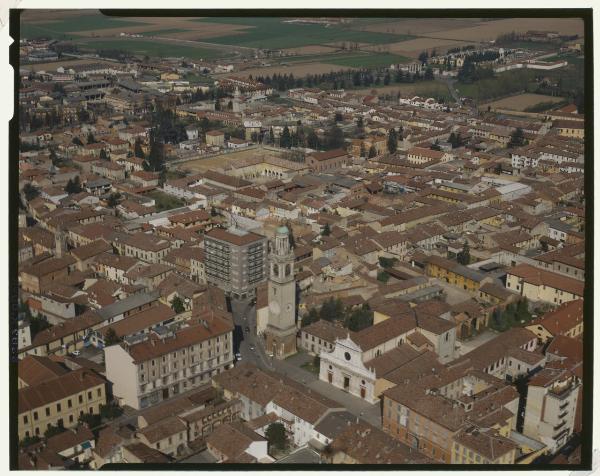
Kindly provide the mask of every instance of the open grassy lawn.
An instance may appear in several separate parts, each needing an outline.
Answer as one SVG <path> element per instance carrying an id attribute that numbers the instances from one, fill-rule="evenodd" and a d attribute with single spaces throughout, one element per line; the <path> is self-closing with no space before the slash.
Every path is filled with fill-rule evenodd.
<path id="1" fill-rule="evenodd" d="M 181 45 L 175 42 L 162 42 L 139 39 L 122 38 L 124 39 L 119 39 L 81 41 L 80 44 L 82 48 L 98 50 L 107 49 L 116 49 L 126 51 L 133 54 L 160 57 L 187 57 L 193 59 L 213 59 L 227 56 L 227 53 L 216 49 L 212 49 Z"/>
<path id="2" fill-rule="evenodd" d="M 26 21 L 21 21 L 21 37 L 26 38 L 46 37 L 61 38 L 75 36 L 70 34 L 80 31 L 98 30 L 122 27 L 140 26 L 141 22 L 133 22 L 122 19 L 118 19 L 96 14 L 89 14 L 91 15 L 73 16 L 66 17 L 62 20 L 45 23 L 29 23 Z"/>
<path id="3" fill-rule="evenodd" d="M 319 376 L 320 368 L 315 366 L 313 361 L 309 361 L 301 365 L 301 368 L 310 372 Z"/>
<path id="4" fill-rule="evenodd" d="M 215 43 L 260 48 L 279 49 L 292 48 L 317 44 L 325 44 L 342 41 L 377 44 L 384 44 L 402 41 L 411 37 L 407 35 L 403 35 L 353 30 L 336 26 L 325 27 L 325 25 L 284 23 L 281 18 L 248 18 L 240 17 L 224 18 L 204 18 L 197 20 L 203 22 L 242 25 L 247 25 L 249 29 L 234 35 L 227 35 L 202 40 Z"/>
<path id="5" fill-rule="evenodd" d="M 181 200 L 177 198 L 164 193 L 158 190 L 153 191 L 146 194 L 146 195 L 155 200 L 155 207 L 157 212 L 161 212 L 163 211 L 181 207 L 185 206 L 185 203 Z"/>
<path id="6" fill-rule="evenodd" d="M 145 31 L 141 33 L 145 36 L 161 36 L 175 33 L 179 33 L 188 31 L 190 30 L 176 28 L 173 28 L 169 29 L 163 29 L 157 30 Z"/>
<path id="7" fill-rule="evenodd" d="M 369 88 L 361 88 L 351 89 L 355 92 L 361 94 L 370 94 L 374 90 L 379 95 L 391 94 L 394 95 L 400 93 L 402 97 L 408 97 L 417 95 L 425 97 L 444 98 L 448 100 L 451 97 L 446 84 L 440 81 L 430 80 L 432 81 L 420 81 L 412 83 L 394 83 L 387 86 L 373 86 Z"/>

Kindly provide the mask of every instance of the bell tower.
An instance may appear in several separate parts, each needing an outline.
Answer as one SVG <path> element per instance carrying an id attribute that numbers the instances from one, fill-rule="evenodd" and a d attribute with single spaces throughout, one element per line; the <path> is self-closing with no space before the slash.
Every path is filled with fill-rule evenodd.
<path id="1" fill-rule="evenodd" d="M 296 353 L 296 334 L 297 330 L 295 321 L 296 305 L 296 295 L 294 273 L 294 254 L 290 246 L 289 231 L 287 227 L 282 226 L 277 229 L 275 240 L 272 247 L 270 259 L 270 268 L 268 286 L 268 305 L 269 311 L 268 322 L 265 332 L 266 350 L 276 358 L 282 359 Z"/>

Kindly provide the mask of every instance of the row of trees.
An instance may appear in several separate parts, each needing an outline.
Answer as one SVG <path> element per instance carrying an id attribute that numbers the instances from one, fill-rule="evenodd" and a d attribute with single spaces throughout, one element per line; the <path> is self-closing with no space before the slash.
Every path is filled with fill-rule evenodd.
<path id="1" fill-rule="evenodd" d="M 307 87 L 319 87 L 325 89 L 344 89 L 377 86 L 386 86 L 395 83 L 411 83 L 422 80 L 429 80 L 433 79 L 433 72 L 430 67 L 423 73 L 411 73 L 399 70 L 393 71 L 386 68 L 380 69 L 364 69 L 356 71 L 347 71 L 349 70 L 312 75 L 310 74 L 303 78 L 295 78 L 292 74 L 288 75 L 258 76 L 255 79 L 280 91 L 283 91 L 294 88 Z"/>
<path id="2" fill-rule="evenodd" d="M 481 67 L 477 66 L 475 61 L 469 56 L 465 60 L 462 67 L 459 70 L 457 77 L 458 81 L 465 84 L 470 84 L 479 80 L 493 78 L 494 74 L 493 69 L 489 67 Z"/>
<path id="3" fill-rule="evenodd" d="M 323 149 L 330 150 L 343 147 L 345 138 L 343 132 L 337 124 L 333 123 L 326 130 L 323 137 L 319 137 L 311 127 L 302 126 L 298 126 L 295 132 L 291 132 L 288 126 L 285 126 L 278 140 L 276 139 L 272 127 L 267 136 L 267 142 L 274 145 L 277 144 L 282 148 L 305 147 L 317 150 Z"/>
<path id="4" fill-rule="evenodd" d="M 502 310 L 496 308 L 493 312 L 490 319 L 490 327 L 496 331 L 503 332 L 513 327 L 524 325 L 530 322 L 533 318 L 531 313 L 529 310 L 529 304 L 527 298 L 522 297 L 515 303 L 510 303 Z"/>
<path id="5" fill-rule="evenodd" d="M 331 322 L 343 322 L 344 327 L 356 332 L 366 328 L 373 324 L 373 313 L 367 303 L 355 309 L 349 307 L 345 307 L 339 298 L 335 299 L 332 297 L 324 302 L 318 311 L 314 306 L 302 320 L 302 327 L 322 319 Z"/>

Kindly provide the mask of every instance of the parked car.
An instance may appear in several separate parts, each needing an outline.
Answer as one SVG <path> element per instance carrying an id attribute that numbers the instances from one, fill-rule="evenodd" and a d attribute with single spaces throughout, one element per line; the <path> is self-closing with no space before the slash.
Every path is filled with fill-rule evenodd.
<path id="1" fill-rule="evenodd" d="M 250 332 L 250 330 L 249 326 L 247 326 L 246 325 L 245 330 L 246 333 Z"/>
<path id="2" fill-rule="evenodd" d="M 235 357 L 236 361 L 241 361 L 242 359 L 242 357 L 240 353 L 239 352 L 235 354 Z"/>
<path id="3" fill-rule="evenodd" d="M 255 347 L 254 345 L 250 345 L 249 347 L 251 351 L 255 351 Z"/>
<path id="4" fill-rule="evenodd" d="M 79 356 L 81 355 L 81 351 L 79 350 L 75 350 L 70 354 L 73 356 Z"/>

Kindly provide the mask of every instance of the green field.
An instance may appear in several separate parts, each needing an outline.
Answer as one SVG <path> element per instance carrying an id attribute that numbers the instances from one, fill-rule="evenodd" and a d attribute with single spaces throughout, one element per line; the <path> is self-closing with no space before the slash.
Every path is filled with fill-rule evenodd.
<path id="1" fill-rule="evenodd" d="M 51 37 L 61 39 L 65 37 L 77 36 L 70 33 L 74 32 L 133 26 L 139 26 L 144 25 L 141 23 L 118 19 L 97 14 L 91 14 L 77 17 L 69 17 L 59 21 L 37 24 L 32 24 L 22 20 L 21 19 L 20 32 L 22 38 Z"/>
<path id="2" fill-rule="evenodd" d="M 197 20 L 203 22 L 242 25 L 247 25 L 249 29 L 234 35 L 229 35 L 201 40 L 213 43 L 259 48 L 276 49 L 294 48 L 303 46 L 325 44 L 342 41 L 375 44 L 384 44 L 402 41 L 413 37 L 406 35 L 402 35 L 354 30 L 337 26 L 326 27 L 322 25 L 306 24 L 291 24 L 283 23 L 281 18 L 247 18 L 241 17 L 221 18 L 204 18 Z"/>
<path id="3" fill-rule="evenodd" d="M 174 29 L 165 29 L 149 31 L 145 31 L 141 33 L 142 35 L 147 36 L 158 36 L 176 33 L 186 32 L 190 30 L 173 28 Z"/>
<path id="4" fill-rule="evenodd" d="M 130 39 L 124 38 L 120 39 L 82 42 L 77 42 L 81 48 L 98 50 L 107 49 L 105 50 L 114 49 L 126 51 L 132 54 L 153 56 L 160 57 L 185 57 L 193 59 L 213 59 L 227 56 L 227 53 L 215 49 L 203 48 L 188 46 L 183 46 L 176 43 L 165 43 L 140 39 Z"/>

